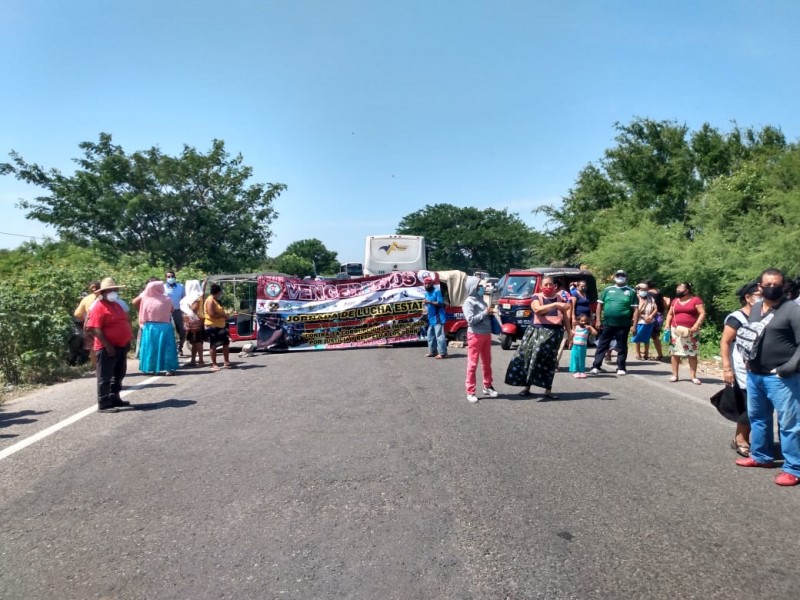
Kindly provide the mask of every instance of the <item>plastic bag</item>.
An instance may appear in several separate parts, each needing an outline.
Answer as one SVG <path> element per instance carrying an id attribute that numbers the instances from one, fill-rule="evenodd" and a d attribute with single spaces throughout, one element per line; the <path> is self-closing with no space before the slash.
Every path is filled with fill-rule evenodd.
<path id="1" fill-rule="evenodd" d="M 494 335 L 500 335 L 502 332 L 501 324 L 498 318 L 494 315 L 490 315 L 491 327 L 491 333 Z"/>

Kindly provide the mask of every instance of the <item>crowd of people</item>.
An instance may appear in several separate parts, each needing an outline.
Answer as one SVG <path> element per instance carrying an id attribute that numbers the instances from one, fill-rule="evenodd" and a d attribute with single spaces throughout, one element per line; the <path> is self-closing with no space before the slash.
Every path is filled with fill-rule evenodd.
<path id="1" fill-rule="evenodd" d="M 655 361 L 663 358 L 663 344 L 668 344 L 671 367 L 670 383 L 680 382 L 680 367 L 685 356 L 691 384 L 702 385 L 697 375 L 700 330 L 707 316 L 703 300 L 695 294 L 690 282 L 679 282 L 673 298 L 665 297 L 652 281 L 643 281 L 633 288 L 628 285 L 626 272 L 619 270 L 614 274 L 614 283 L 600 292 L 594 324 L 584 282 L 575 282 L 569 295 L 552 277 L 542 276 L 538 293 L 531 296 L 532 321 L 507 367 L 504 383 L 521 388 L 520 395 L 531 396 L 531 387 L 543 388 L 543 400 L 557 399 L 552 389 L 563 339 L 571 346 L 569 371 L 578 379 L 586 378 L 586 348 L 591 336 L 596 337 L 596 350 L 589 374 L 602 374 L 605 354 L 616 351 L 616 374 L 623 377 L 627 372 L 628 337 L 635 345 L 638 360 L 650 360 L 650 343 L 656 348 Z M 735 461 L 740 467 L 776 468 L 773 452 L 773 411 L 777 414 L 783 465 L 775 483 L 784 487 L 800 484 L 800 289 L 797 280 L 789 283 L 778 269 L 767 269 L 754 281 L 742 286 L 738 293 L 741 307 L 726 318 L 720 346 L 724 383 L 740 401 L 729 417 L 737 423 L 731 446 L 742 457 Z M 490 397 L 499 396 L 493 385 L 491 357 L 491 322 L 496 318 L 495 309 L 484 301 L 481 280 L 467 277 L 468 297 L 462 308 L 468 324 L 466 382 L 467 401 L 478 403 L 476 375 L 478 363 L 482 364 L 483 394 Z"/>
<path id="2" fill-rule="evenodd" d="M 175 377 L 179 368 L 179 356 L 184 356 L 187 343 L 190 360 L 184 366 L 189 369 L 205 367 L 203 344 L 209 342 L 210 371 L 235 368 L 235 364 L 230 361 L 229 350 L 230 342 L 226 325 L 227 315 L 221 303 L 222 287 L 212 283 L 209 296 L 203 301 L 202 286 L 198 280 L 188 280 L 185 286 L 177 282 L 173 271 L 166 271 L 164 280 L 150 278 L 142 292 L 130 302 L 138 312 L 138 332 L 136 351 L 140 371 L 147 374 L 162 374 Z M 120 287 L 110 276 L 99 282 L 91 282 L 88 287 L 89 293 L 80 302 L 74 313 L 75 320 L 83 324 L 84 342 L 96 371 L 98 410 L 102 412 L 116 412 L 131 404 L 121 399 L 120 393 L 127 368 L 127 356 L 133 337 L 128 305 L 119 296 Z M 222 349 L 222 366 L 217 363 L 218 348 Z"/>
<path id="3" fill-rule="evenodd" d="M 664 345 L 668 345 L 671 365 L 670 383 L 680 382 L 680 368 L 685 356 L 691 384 L 702 385 L 698 371 L 699 332 L 707 316 L 704 304 L 689 282 L 679 282 L 673 298 L 665 297 L 651 280 L 629 287 L 626 273 L 621 269 L 614 274 L 613 283 L 601 291 L 594 316 L 584 281 L 567 284 L 545 274 L 531 300 L 532 320 L 505 371 L 505 385 L 521 388 L 520 396 L 530 396 L 532 386 L 543 389 L 543 400 L 558 399 L 552 389 L 563 349 L 570 349 L 569 370 L 576 379 L 587 378 L 587 347 L 593 337 L 597 346 L 588 374 L 602 374 L 605 357 L 616 353 L 616 376 L 626 376 L 629 336 L 639 360 L 663 360 Z M 730 447 L 740 455 L 735 464 L 744 467 L 774 468 L 773 412 L 777 414 L 784 465 L 775 482 L 781 486 L 800 484 L 800 287 L 798 280 L 788 282 L 781 271 L 768 268 L 754 281 L 743 285 L 737 293 L 741 307 L 726 317 L 720 345 L 726 396 L 734 399 L 720 412 L 737 423 Z M 229 340 L 220 284 L 212 284 L 205 302 L 199 280 L 188 280 L 185 286 L 177 283 L 173 271 L 166 271 L 164 281 L 153 277 L 131 304 L 138 310 L 139 335 L 137 354 L 141 373 L 175 375 L 187 341 L 190 359 L 186 368 L 205 367 L 203 344 L 209 342 L 210 371 L 235 368 L 229 357 Z M 132 335 L 128 306 L 119 296 L 119 286 L 109 277 L 89 284 L 89 293 L 76 308 L 74 318 L 84 323 L 85 343 L 96 369 L 98 410 L 110 413 L 131 405 L 120 397 Z M 478 403 L 477 368 L 482 367 L 482 396 L 496 397 L 491 358 L 492 334 L 499 325 L 494 307 L 486 302 L 484 282 L 476 277 L 467 277 L 463 314 L 468 326 L 467 341 L 466 392 L 469 403 Z M 448 358 L 444 333 L 445 303 L 441 292 L 430 277 L 423 280 L 428 321 L 428 357 Z M 222 365 L 218 364 L 218 348 L 222 348 Z M 657 354 L 651 359 L 650 344 Z"/>

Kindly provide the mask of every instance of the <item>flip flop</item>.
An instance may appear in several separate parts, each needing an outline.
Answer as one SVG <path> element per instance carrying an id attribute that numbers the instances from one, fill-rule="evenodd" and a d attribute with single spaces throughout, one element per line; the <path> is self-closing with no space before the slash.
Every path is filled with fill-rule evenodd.
<path id="1" fill-rule="evenodd" d="M 679 378 L 676 376 L 671 376 L 668 381 L 671 382 L 675 382 L 679 381 Z"/>
<path id="2" fill-rule="evenodd" d="M 227 369 L 234 369 L 238 367 L 234 364 L 230 363 L 229 364 L 225 364 L 222 368 Z"/>
<path id="3" fill-rule="evenodd" d="M 210 371 L 215 372 L 219 371 L 221 370 L 219 366 L 215 365 L 213 365 L 210 367 Z"/>
<path id="4" fill-rule="evenodd" d="M 703 382 L 699 379 L 697 378 L 693 378 L 692 377 L 691 382 L 696 385 L 701 385 L 702 383 Z"/>
<path id="5" fill-rule="evenodd" d="M 730 445 L 731 449 L 735 450 L 740 456 L 746 457 L 750 457 L 750 449 L 749 445 L 742 443 L 738 443 L 735 439 L 732 440 Z"/>
<path id="6" fill-rule="evenodd" d="M 531 392 L 528 390 L 524 390 L 524 389 L 518 393 L 520 394 L 518 395 L 525 397 L 527 397 L 531 395 Z"/>

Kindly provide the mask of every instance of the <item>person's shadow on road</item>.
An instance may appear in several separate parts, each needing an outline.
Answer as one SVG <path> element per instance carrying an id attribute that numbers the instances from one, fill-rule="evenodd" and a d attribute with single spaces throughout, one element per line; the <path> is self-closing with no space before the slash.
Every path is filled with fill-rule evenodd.
<path id="1" fill-rule="evenodd" d="M 139 411 L 149 411 L 170 408 L 182 408 L 198 403 L 193 400 L 169 399 L 157 402 L 149 403 L 137 403 L 132 405 L 132 408 Z"/>
<path id="2" fill-rule="evenodd" d="M 23 410 L 21 411 L 7 413 L 0 411 L 0 427 L 7 427 L 15 425 L 35 423 L 38 420 L 34 418 L 26 418 L 46 414 L 50 412 L 49 410 L 42 411 L 28 410 Z"/>
<path id="3" fill-rule="evenodd" d="M 514 401 L 529 401 L 547 403 L 553 402 L 601 399 L 606 400 L 614 400 L 608 392 L 597 391 L 575 392 L 557 392 L 554 397 L 545 398 L 542 392 L 536 392 L 532 391 L 530 396 L 521 396 L 518 394 L 507 395 L 501 393 L 499 398 Z"/>

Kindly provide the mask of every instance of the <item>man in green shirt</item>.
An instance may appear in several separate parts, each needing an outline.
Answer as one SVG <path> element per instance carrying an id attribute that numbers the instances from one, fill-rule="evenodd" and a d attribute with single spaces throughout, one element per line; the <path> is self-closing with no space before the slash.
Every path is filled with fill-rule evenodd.
<path id="1" fill-rule="evenodd" d="M 638 311 L 639 302 L 636 293 L 627 283 L 627 276 L 624 270 L 618 270 L 614 276 L 614 285 L 605 288 L 598 299 L 598 306 L 596 320 L 596 327 L 599 331 L 595 355 L 590 374 L 599 374 L 602 370 L 601 366 L 605 354 L 608 350 L 612 340 L 616 341 L 617 361 L 617 375 L 626 375 L 626 363 L 628 348 L 627 338 L 629 333 L 634 333 L 638 317 Z"/>

